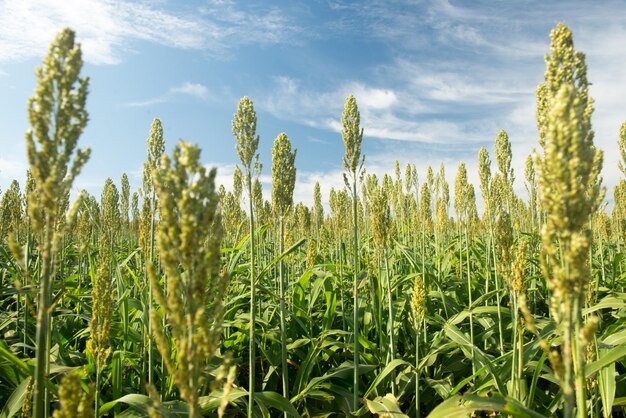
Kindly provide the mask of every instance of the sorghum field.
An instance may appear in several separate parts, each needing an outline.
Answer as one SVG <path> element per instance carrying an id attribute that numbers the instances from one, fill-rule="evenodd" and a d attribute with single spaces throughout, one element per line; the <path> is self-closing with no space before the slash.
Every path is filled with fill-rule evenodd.
<path id="1" fill-rule="evenodd" d="M 241 162 L 228 189 L 215 183 L 216 172 L 200 164 L 201 149 L 182 140 L 168 156 L 160 119 L 147 128 L 147 151 L 141 189 L 131 190 L 127 176 L 104 181 L 101 196 L 70 192 L 75 178 L 89 159 L 90 151 L 80 147 L 80 136 L 87 123 L 88 79 L 82 72 L 81 50 L 69 28 L 59 33 L 36 72 L 37 88 L 27 103 L 30 128 L 26 135 L 29 172 L 2 192 L 0 212 L 0 417 L 177 416 L 321 417 L 352 416 L 421 417 L 503 416 L 522 417 L 622 417 L 626 408 L 626 240 L 626 124 L 614 130 L 621 152 L 620 167 L 624 180 L 611 192 L 602 187 L 603 152 L 595 148 L 585 56 L 574 47 L 571 31 L 561 23 L 551 32 L 544 82 L 536 88 L 538 140 L 536 152 L 526 158 L 525 173 L 513 172 L 511 146 L 506 131 L 496 132 L 492 155 L 484 148 L 477 154 L 480 184 L 470 185 L 465 164 L 457 166 L 454 184 L 447 184 L 443 164 L 419 174 L 413 165 L 389 167 L 390 174 L 379 178 L 369 173 L 361 147 L 363 134 L 356 97 L 347 97 L 341 118 L 345 175 L 345 186 L 323 197 L 317 184 L 312 208 L 292 200 L 298 157 L 285 133 L 274 139 L 272 155 L 272 195 L 263 194 L 257 157 L 258 138 L 253 101 L 242 97 L 232 119 L 233 147 Z M 528 194 L 518 195 L 512 185 L 524 183 Z"/>

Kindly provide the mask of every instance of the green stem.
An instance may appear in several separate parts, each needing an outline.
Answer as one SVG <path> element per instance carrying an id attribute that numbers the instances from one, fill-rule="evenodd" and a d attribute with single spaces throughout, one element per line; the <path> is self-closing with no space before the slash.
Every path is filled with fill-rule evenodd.
<path id="1" fill-rule="evenodd" d="M 467 255 L 467 279 L 469 310 L 470 337 L 471 346 L 472 364 L 472 374 L 475 374 L 475 360 L 474 341 L 473 318 L 472 306 L 473 302 L 471 280 L 470 252 L 469 251 L 469 237 L 467 224 L 465 228 L 466 257 Z"/>
<path id="2" fill-rule="evenodd" d="M 394 361 L 395 351 L 395 340 L 394 335 L 395 333 L 394 320 L 393 304 L 392 297 L 392 287 L 389 266 L 387 250 L 386 249 L 384 253 L 385 263 L 385 267 L 387 283 L 388 291 L 388 303 L 389 317 L 390 353 L 390 362 Z M 392 383 L 391 387 L 392 393 L 395 397 L 396 392 L 395 375 L 395 370 L 392 374 Z"/>
<path id="3" fill-rule="evenodd" d="M 36 348 L 35 377 L 33 400 L 33 418 L 43 418 L 47 407 L 45 401 L 46 395 L 45 384 L 47 366 L 49 354 L 48 345 L 48 337 L 49 319 L 51 300 L 50 294 L 51 290 L 52 247 L 53 233 L 51 230 L 53 223 L 49 218 L 44 233 L 40 278 L 39 301 L 37 313 Z"/>
<path id="4" fill-rule="evenodd" d="M 572 314 L 573 308 L 570 301 L 564 301 L 565 305 L 565 317 L 563 323 L 564 327 L 562 360 L 564 371 L 564 376 L 562 384 L 564 403 L 564 418 L 573 418 L 574 414 L 575 397 L 574 388 L 574 374 L 572 353 L 573 355 L 572 344 L 573 331 Z"/>
<path id="5" fill-rule="evenodd" d="M 289 395 L 287 357 L 286 328 L 285 321 L 285 286 L 284 267 L 284 263 L 282 260 L 279 265 L 280 307 L 281 340 L 282 373 L 282 377 L 283 395 L 285 399 L 289 399 Z M 284 253 L 284 223 L 282 214 L 279 218 L 280 239 L 279 250 L 279 254 Z M 288 418 L 288 413 L 284 411 L 284 417 Z"/>
<path id="6" fill-rule="evenodd" d="M 256 288 L 255 265 L 254 220 L 251 173 L 248 168 L 247 182 L 248 182 L 249 207 L 250 249 L 250 288 L 251 292 L 250 301 L 250 321 L 249 344 L 249 388 L 248 411 L 248 418 L 252 418 L 254 406 L 255 378 L 255 327 L 256 305 Z"/>
<path id="7" fill-rule="evenodd" d="M 513 319 L 512 330 L 512 352 L 511 375 L 511 395 L 519 400 L 518 386 L 517 375 L 518 377 L 517 368 L 518 361 L 517 358 L 518 353 L 517 346 L 517 328 L 518 318 L 517 299 L 515 295 L 511 291 L 512 305 L 512 315 Z"/>
<path id="8" fill-rule="evenodd" d="M 493 237 L 493 231 L 491 230 L 490 232 L 491 250 L 493 258 L 494 272 L 494 278 L 496 290 L 497 313 L 498 317 L 499 343 L 500 354 L 504 355 L 503 328 L 501 315 L 500 292 L 499 280 L 497 272 L 497 264 L 495 252 L 495 243 Z"/>
<path id="9" fill-rule="evenodd" d="M 357 411 L 359 404 L 358 396 L 359 388 L 359 316 L 358 293 L 358 273 L 359 269 L 358 262 L 358 247 L 357 202 L 357 184 L 356 173 L 353 173 L 352 195 L 353 211 L 353 232 L 354 244 L 353 277 L 353 302 L 354 306 L 353 313 L 354 345 L 354 363 L 353 386 L 353 411 Z"/>
<path id="10" fill-rule="evenodd" d="M 415 363 L 416 383 L 415 406 L 416 414 L 416 418 L 420 418 L 420 392 L 419 381 L 420 377 L 419 362 L 419 326 L 415 328 Z"/>
<path id="11" fill-rule="evenodd" d="M 94 418 L 98 418 L 99 414 L 98 413 L 99 407 L 98 407 L 100 395 L 100 388 L 99 384 L 100 378 L 100 372 L 99 357 L 100 356 L 96 355 L 96 374 L 94 403 Z"/>
<path id="12" fill-rule="evenodd" d="M 153 338 L 151 325 L 153 292 L 152 285 L 152 281 L 147 279 L 147 270 L 146 272 L 146 279 L 148 282 L 148 314 L 147 318 L 148 340 L 148 384 L 153 384 Z M 156 200 L 156 194 L 153 187 L 151 200 L 152 206 L 151 217 L 150 244 L 149 259 L 148 263 L 152 263 L 154 258 L 155 230 Z"/>
<path id="13" fill-rule="evenodd" d="M 572 335 L 572 345 L 574 348 L 574 352 L 576 364 L 575 370 L 576 392 L 576 400 L 577 414 L 578 418 L 587 418 L 587 404 L 586 387 L 587 383 L 585 377 L 585 348 L 582 344 L 582 341 L 578 337 L 581 333 L 582 324 L 580 312 L 580 298 L 576 298 L 574 305 L 574 335 Z"/>

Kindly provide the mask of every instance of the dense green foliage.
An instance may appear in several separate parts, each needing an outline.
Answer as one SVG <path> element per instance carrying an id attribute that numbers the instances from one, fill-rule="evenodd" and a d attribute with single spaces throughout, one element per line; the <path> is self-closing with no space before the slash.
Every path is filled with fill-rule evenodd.
<path id="1" fill-rule="evenodd" d="M 32 175 L 28 173 L 23 194 L 17 181 L 3 193 L 0 205 L 0 416 L 161 416 L 433 416 L 598 417 L 623 416 L 626 409 L 626 181 L 616 187 L 612 213 L 607 213 L 601 181 L 602 154 L 594 148 L 584 56 L 573 49 L 570 30 L 561 24 L 553 31 L 545 81 L 537 90 L 541 153 L 527 158 L 524 178 L 527 196 L 517 196 L 509 137 L 505 131 L 498 132 L 494 143 L 495 167 L 484 147 L 478 155 L 482 212 L 464 162 L 458 168 L 451 193 L 443 165 L 435 172 L 429 167 L 421 183 L 414 165 L 381 178 L 364 172 L 357 99 L 348 96 L 342 120 L 346 188 L 329 190 L 326 212 L 320 187 L 316 184 L 312 207 L 293 202 L 296 154 L 284 133 L 276 139 L 273 156 L 273 196 L 266 200 L 258 178 L 256 115 L 251 99 L 243 98 L 232 121 L 237 151 L 243 166 L 235 171 L 233 192 L 214 186 L 215 171 L 207 171 L 199 162 L 200 148 L 181 142 L 170 157 L 164 155 L 163 129 L 158 118 L 151 127 L 142 187 L 132 192 L 125 174 L 118 187 L 108 178 L 100 200 L 84 192 L 69 210 L 69 186 L 89 154 L 79 151 L 69 172 L 67 166 L 85 122 L 86 80 L 80 78 L 80 47 L 74 45 L 71 30 L 64 31 L 46 59 L 36 97 L 44 97 L 50 76 L 72 81 L 53 85 L 67 88 L 77 115 L 51 124 L 48 113 L 60 96 L 28 102 L 34 133 L 28 136 Z M 67 68 L 50 58 L 70 51 L 75 63 Z M 626 128 L 621 128 L 619 145 L 626 165 Z M 44 169 L 52 167 L 54 176 L 45 178 Z M 59 136 L 48 137 L 52 125 Z"/>

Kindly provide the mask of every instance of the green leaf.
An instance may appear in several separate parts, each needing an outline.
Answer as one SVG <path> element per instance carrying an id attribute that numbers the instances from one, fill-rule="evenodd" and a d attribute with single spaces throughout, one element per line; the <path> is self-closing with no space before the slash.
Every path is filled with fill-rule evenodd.
<path id="1" fill-rule="evenodd" d="M 21 411 L 23 405 L 23 401 L 26 391 L 30 377 L 26 377 L 16 388 L 13 392 L 0 412 L 0 418 L 8 418 L 13 417 L 17 413 Z"/>
<path id="2" fill-rule="evenodd" d="M 199 399 L 199 404 L 203 412 L 208 412 L 216 410 L 220 405 L 221 401 L 224 396 L 223 389 L 218 389 L 220 390 L 213 391 L 210 395 L 201 397 Z M 241 388 L 231 388 L 230 392 L 228 393 L 227 398 L 228 402 L 232 402 L 240 398 L 248 397 L 248 392 Z"/>
<path id="3" fill-rule="evenodd" d="M 152 404 L 152 400 L 147 396 L 139 394 L 128 394 L 124 396 L 115 400 L 109 402 L 101 406 L 99 410 L 99 415 L 103 415 L 107 413 L 118 404 L 122 403 L 139 408 L 147 411 L 147 407 Z"/>
<path id="4" fill-rule="evenodd" d="M 410 367 L 411 365 L 407 362 L 403 360 L 399 359 L 395 359 L 386 366 L 376 377 L 367 390 L 364 395 L 365 398 L 369 396 L 376 388 L 380 382 L 386 378 L 393 370 L 402 365 L 406 365 Z"/>
<path id="5" fill-rule="evenodd" d="M 505 398 L 498 394 L 488 398 L 475 395 L 455 396 L 445 401 L 433 410 L 428 416 L 428 418 L 451 418 L 470 417 L 475 411 L 485 411 L 500 412 L 518 418 L 545 418 L 544 416 L 527 408 L 518 401 L 511 398 Z"/>
<path id="6" fill-rule="evenodd" d="M 457 327 L 451 324 L 446 324 L 445 329 L 444 329 L 447 336 L 453 341 L 469 350 L 473 349 L 476 360 L 482 364 L 482 365 L 487 367 L 494 381 L 494 383 L 500 393 L 504 393 L 505 392 L 503 383 L 493 367 L 492 360 L 489 359 L 484 352 L 470 342 L 466 335 L 461 332 Z"/>
<path id="7" fill-rule="evenodd" d="M 595 361 L 590 363 L 585 366 L 585 376 L 588 380 L 590 378 L 601 369 L 619 360 L 626 355 L 626 346 L 619 346 L 613 348 L 609 350 L 599 358 Z"/>
<path id="8" fill-rule="evenodd" d="M 599 370 L 598 380 L 603 408 L 602 409 L 604 418 L 609 418 L 612 414 L 612 409 L 615 398 L 615 392 L 616 388 L 615 381 L 615 377 L 616 371 L 615 362 L 611 362 L 611 363 Z M 597 352 L 597 357 L 599 358 L 603 357 L 607 350 L 605 349 L 599 349 Z"/>
<path id="9" fill-rule="evenodd" d="M 583 317 L 584 317 L 598 310 L 605 309 L 610 309 L 615 310 L 623 308 L 626 308 L 626 299 L 614 296 L 607 296 L 597 303 L 589 308 L 583 309 L 582 313 Z"/>
<path id="10" fill-rule="evenodd" d="M 295 417 L 300 418 L 299 414 L 292 404 L 285 398 L 281 395 L 275 392 L 266 391 L 264 392 L 255 392 L 255 400 L 257 403 L 261 403 L 268 407 L 274 408 L 282 412 L 286 412 L 291 415 Z"/>
<path id="11" fill-rule="evenodd" d="M 408 415 L 403 414 L 399 406 L 398 405 L 397 400 L 392 394 L 388 394 L 383 397 L 378 397 L 372 401 L 373 400 L 366 399 L 366 404 L 370 412 L 374 414 L 382 415 L 397 418 L 409 418 Z"/>

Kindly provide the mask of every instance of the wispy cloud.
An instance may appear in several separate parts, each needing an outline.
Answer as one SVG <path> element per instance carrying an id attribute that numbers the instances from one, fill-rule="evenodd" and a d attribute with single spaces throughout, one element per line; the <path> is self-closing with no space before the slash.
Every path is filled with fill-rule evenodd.
<path id="1" fill-rule="evenodd" d="M 402 145 L 401 158 L 423 161 L 425 148 L 435 151 L 428 154 L 430 161 L 445 160 L 454 170 L 461 158 L 471 167 L 478 147 L 484 145 L 491 149 L 497 130 L 506 129 L 513 143 L 514 159 L 520 190 L 525 157 L 538 144 L 535 116 L 535 87 L 543 80 L 544 54 L 549 52 L 549 31 L 559 21 L 565 21 L 573 30 L 577 49 L 586 53 L 591 84 L 590 91 L 595 100 L 594 127 L 597 133 L 595 143 L 605 151 L 605 184 L 610 187 L 617 182 L 617 133 L 620 123 L 626 119 L 626 74 L 623 70 L 626 53 L 619 43 L 626 37 L 626 3 L 615 1 L 599 4 L 580 1 L 569 2 L 567 8 L 555 3 L 536 3 L 522 10 L 517 4 L 485 1 L 473 2 L 471 7 L 446 0 L 428 2 L 368 0 L 358 3 L 337 0 L 328 2 L 335 18 L 326 23 L 327 36 L 357 36 L 386 45 L 392 58 L 375 65 L 355 79 L 334 80 L 322 89 L 314 85 L 306 85 L 294 77 L 278 77 L 265 93 L 258 94 L 267 98 L 261 105 L 274 116 L 338 132 L 343 101 L 348 93 L 354 93 L 358 101 L 366 137 L 379 139 L 375 148 L 370 148 L 369 163 L 390 164 L 400 155 L 392 140 L 410 141 Z"/>
<path id="2" fill-rule="evenodd" d="M 372 87 L 360 82 L 346 82 L 329 91 L 318 91 L 301 87 L 299 81 L 286 77 L 278 77 L 265 95 L 261 94 L 260 107 L 278 118 L 297 122 L 314 127 L 338 132 L 342 129 L 340 120 L 344 102 L 348 94 L 352 94 L 356 97 L 361 115 L 361 122 L 368 138 L 376 138 L 384 140 L 411 141 L 436 144 L 484 141 L 484 132 L 493 127 L 481 120 L 454 120 L 444 115 L 445 106 L 429 108 L 419 95 L 425 96 L 419 87 L 405 84 L 402 92 L 389 88 Z M 470 105 L 472 101 L 465 98 L 466 105 Z M 458 106 L 461 99 L 457 98 L 455 105 Z M 452 100 L 447 96 L 446 101 Z M 489 98 L 482 98 L 483 102 Z"/>
<path id="3" fill-rule="evenodd" d="M 171 88 L 171 93 L 191 95 L 200 99 L 206 100 L 208 96 L 208 91 L 207 87 L 201 84 L 186 82 L 184 84 L 178 87 Z"/>
<path id="4" fill-rule="evenodd" d="M 21 159 L 9 159 L 0 157 L 0 182 L 5 184 L 9 184 L 14 179 L 22 180 L 26 175 L 27 166 L 25 162 Z"/>
<path id="5" fill-rule="evenodd" d="M 41 56 L 57 31 L 66 26 L 72 27 L 78 33 L 78 39 L 82 44 L 86 61 L 96 64 L 118 64 L 125 54 L 132 51 L 135 42 L 142 41 L 183 49 L 203 50 L 210 53 L 219 54 L 230 48 L 249 43 L 275 43 L 293 40 L 293 33 L 298 30 L 277 8 L 259 7 L 240 9 L 226 2 L 210 4 L 199 9 L 181 8 L 175 12 L 167 9 L 165 2 L 149 3 L 142 1 L 118 0 L 7 0 L 0 4 L 0 62 L 16 61 Z"/>
<path id="6" fill-rule="evenodd" d="M 144 100 L 127 103 L 126 106 L 133 107 L 144 107 L 166 102 L 179 95 L 194 97 L 203 101 L 209 100 L 210 97 L 208 88 L 201 84 L 188 82 L 182 83 L 182 85 L 170 88 L 168 91 L 156 97 Z"/>

